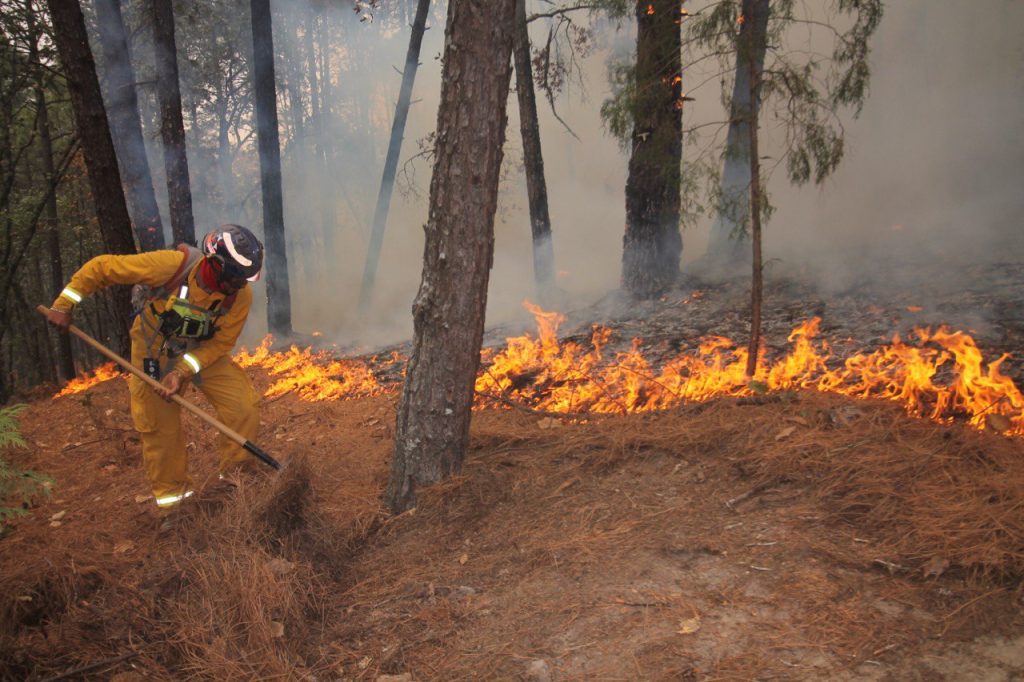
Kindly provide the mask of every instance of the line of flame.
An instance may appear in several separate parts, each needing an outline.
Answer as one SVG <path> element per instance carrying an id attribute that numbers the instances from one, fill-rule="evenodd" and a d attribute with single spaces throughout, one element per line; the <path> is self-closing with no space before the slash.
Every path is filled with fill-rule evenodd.
<path id="1" fill-rule="evenodd" d="M 487 365 L 476 381 L 479 405 L 487 404 L 487 396 L 498 396 L 523 401 L 540 410 L 555 412 L 625 413 L 668 409 L 684 402 L 703 401 L 714 397 L 748 395 L 760 390 L 812 389 L 862 398 L 881 398 L 901 402 L 911 413 L 946 423 L 960 416 L 977 428 L 999 423 L 998 431 L 1024 436 L 1024 395 L 1000 369 L 1008 355 L 986 364 L 972 336 L 943 327 L 937 330 L 915 329 L 918 345 L 907 345 L 897 334 L 890 343 L 872 352 L 851 355 L 836 369 L 829 368 L 833 357 L 828 341 L 818 339 L 820 318 L 808 320 L 795 327 L 789 337 L 791 351 L 769 365 L 761 349 L 758 370 L 752 381 L 746 374 L 747 351 L 726 337 L 703 337 L 696 353 L 679 353 L 657 372 L 638 350 L 641 341 L 635 338 L 629 351 L 616 353 L 608 362 L 603 357 L 611 330 L 595 325 L 589 351 L 574 342 L 557 342 L 557 327 L 565 318 L 524 302 L 537 319 L 539 332 L 537 340 L 528 335 L 507 339 L 506 349 L 483 356 Z"/>
<path id="2" fill-rule="evenodd" d="M 369 366 L 361 361 L 348 359 L 332 359 L 326 351 L 314 351 L 310 348 L 301 349 L 293 345 L 287 351 L 271 352 L 272 337 L 268 335 L 251 353 L 243 348 L 233 359 L 244 368 L 256 366 L 265 368 L 276 379 L 264 393 L 264 397 L 273 398 L 294 391 L 300 399 L 312 402 L 331 400 L 343 400 L 377 395 L 387 390 L 377 380 Z"/>
<path id="3" fill-rule="evenodd" d="M 697 402 L 716 397 L 749 395 L 759 390 L 811 389 L 861 398 L 884 398 L 902 403 L 910 413 L 945 423 L 961 417 L 977 428 L 996 425 L 998 430 L 1017 436 L 1024 435 L 1024 394 L 1001 370 L 1007 354 L 987 364 L 971 335 L 943 327 L 936 330 L 914 329 L 917 345 L 907 344 L 896 334 L 891 343 L 871 352 L 850 355 L 837 367 L 828 341 L 819 338 L 820 317 L 798 324 L 787 338 L 792 347 L 786 355 L 769 364 L 762 348 L 754 381 L 746 376 L 747 350 L 721 335 L 702 338 L 696 352 L 682 352 L 656 370 L 639 351 L 641 339 L 634 339 L 631 348 L 605 359 L 605 349 L 612 333 L 607 327 L 594 326 L 589 349 L 572 342 L 559 343 L 557 333 L 566 317 L 524 302 L 537 321 L 539 335 L 508 338 L 506 348 L 481 352 L 483 368 L 476 381 L 477 408 L 492 404 L 495 396 L 518 400 L 544 411 L 568 413 L 625 413 L 668 409 L 685 402 Z M 360 360 L 331 358 L 327 352 L 294 347 L 282 352 L 271 351 L 272 337 L 268 336 L 251 352 L 243 348 L 234 358 L 242 368 L 264 367 L 275 380 L 263 395 L 270 399 L 292 391 L 305 401 L 343 400 L 377 395 L 385 391 L 368 364 Z M 78 392 L 119 375 L 113 362 L 69 383 L 56 397 Z M 390 358 L 392 364 L 401 360 L 397 353 Z"/>
<path id="4" fill-rule="evenodd" d="M 106 381 L 123 375 L 118 366 L 113 362 L 109 362 L 98 367 L 91 372 L 87 372 L 81 376 L 71 380 L 57 393 L 53 397 L 53 399 L 81 392 Z"/>

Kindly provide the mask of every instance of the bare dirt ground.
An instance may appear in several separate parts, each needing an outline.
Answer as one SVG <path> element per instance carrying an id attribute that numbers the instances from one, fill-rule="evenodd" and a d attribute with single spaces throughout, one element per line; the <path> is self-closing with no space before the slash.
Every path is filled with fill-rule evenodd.
<path id="1" fill-rule="evenodd" d="M 462 475 L 422 493 L 416 510 L 390 517 L 379 506 L 388 473 L 397 393 L 357 400 L 307 403 L 290 394 L 263 402 L 260 445 L 290 466 L 281 474 L 256 471 L 232 495 L 211 495 L 214 433 L 187 416 L 194 475 L 205 490 L 191 499 L 174 527 L 163 531 L 147 493 L 123 380 L 113 379 L 82 394 L 55 399 L 40 391 L 20 420 L 30 450 L 5 453 L 18 465 L 54 476 L 54 489 L 0 540 L 0 680 L 140 679 L 462 680 L 1024 680 L 1024 440 L 910 417 L 896 404 L 805 392 L 748 399 L 725 398 L 664 412 L 566 421 L 515 409 L 476 412 L 470 450 Z M 652 350 L 725 321 L 729 289 L 704 288 L 716 308 L 696 314 L 686 286 L 650 310 L 616 319 L 625 336 L 647 332 Z M 865 334 L 857 319 L 891 320 L 906 303 L 852 302 L 843 320 L 828 317 L 840 303 L 824 298 L 826 324 Z M 997 350 L 1014 345 L 1012 321 L 992 324 L 987 346 Z M 767 329 L 774 339 L 798 312 L 795 304 Z M 258 387 L 270 383 L 265 370 L 252 369 Z"/>

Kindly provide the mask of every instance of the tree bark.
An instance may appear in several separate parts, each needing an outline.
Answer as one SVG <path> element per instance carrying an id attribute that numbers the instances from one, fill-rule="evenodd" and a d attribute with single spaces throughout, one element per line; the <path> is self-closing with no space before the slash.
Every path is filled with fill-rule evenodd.
<path id="1" fill-rule="evenodd" d="M 320 109 L 320 143 L 324 161 L 324 173 L 322 177 L 321 222 L 324 247 L 326 253 L 333 253 L 337 210 L 336 185 L 330 182 L 330 178 L 336 177 L 336 170 L 333 138 L 333 99 L 330 57 L 330 24 L 328 20 L 329 15 L 325 13 L 318 27 L 318 37 L 320 57 L 320 76 L 319 83 L 321 88 Z"/>
<path id="2" fill-rule="evenodd" d="M 162 223 L 154 189 L 144 143 L 133 69 L 131 65 L 126 34 L 119 0 L 95 0 L 94 4 L 107 77 L 107 109 L 127 200 L 141 251 L 161 250 L 165 245 Z"/>
<path id="3" fill-rule="evenodd" d="M 515 31 L 513 46 L 521 132 L 530 216 L 535 280 L 538 298 L 545 303 L 551 295 L 554 282 L 554 260 L 547 192 L 531 61 L 530 45 L 524 0 L 518 0 L 516 4 Z"/>
<path id="4" fill-rule="evenodd" d="M 56 192 L 51 192 L 47 198 L 45 211 L 47 250 L 50 278 L 48 298 L 52 302 L 64 288 L 64 277 L 61 253 L 58 211 Z M 55 183 L 56 173 L 53 157 L 52 138 L 44 90 L 40 83 L 36 90 L 37 118 L 40 135 L 42 162 L 48 186 Z M 69 333 L 53 329 L 57 337 L 57 375 L 63 382 L 75 377 L 72 355 L 72 350 Z"/>
<path id="5" fill-rule="evenodd" d="M 311 6 L 307 10 L 304 35 L 304 44 L 306 55 L 306 73 L 309 79 L 311 106 L 310 120 L 312 127 L 314 159 L 311 165 L 314 174 L 315 190 L 318 200 L 310 206 L 310 212 L 319 211 L 320 231 L 325 245 L 328 240 L 328 234 L 334 229 L 331 220 L 332 212 L 329 207 L 332 201 L 325 147 L 324 103 L 324 94 L 321 87 L 322 82 L 319 77 L 320 61 L 317 56 L 317 42 L 314 37 L 318 31 L 319 13 L 315 7 Z"/>
<path id="6" fill-rule="evenodd" d="M 743 0 L 742 7 L 744 21 L 740 31 L 740 52 L 746 53 L 748 90 L 746 97 L 748 104 L 748 154 L 750 181 L 749 189 L 752 257 L 751 312 L 751 330 L 746 371 L 747 376 L 751 378 L 755 376 L 760 345 L 763 286 L 763 271 L 761 233 L 761 213 L 762 195 L 760 181 L 760 165 L 758 137 L 761 77 L 765 44 L 768 4 L 767 0 Z M 756 56 L 759 52 L 761 56 L 760 61 Z"/>
<path id="7" fill-rule="evenodd" d="M 751 235 L 747 228 L 751 214 L 750 207 L 751 169 L 750 126 L 753 97 L 752 78 L 760 79 L 766 54 L 766 38 L 771 0 L 757 0 L 751 3 L 744 2 L 742 12 L 745 18 L 737 40 L 735 78 L 730 108 L 730 117 L 717 211 L 711 229 L 707 253 L 713 264 L 724 274 L 741 265 L 749 252 L 746 248 L 751 240 Z"/>
<path id="8" fill-rule="evenodd" d="M 430 0 L 418 0 L 415 18 L 412 27 L 390 138 L 379 190 L 361 286 L 359 301 L 359 312 L 364 313 L 370 304 L 380 252 L 402 144 L 420 52 Z"/>
<path id="9" fill-rule="evenodd" d="M 168 201 L 172 230 L 172 241 L 176 244 L 181 243 L 196 244 L 194 220 L 180 90 L 172 0 L 152 0 L 152 14 L 154 51 L 165 170 L 168 192 Z"/>
<path id="10" fill-rule="evenodd" d="M 253 66 L 254 92 L 261 177 L 267 284 L 268 308 L 268 327 L 270 332 L 280 337 L 288 337 L 292 334 L 289 285 L 284 227 L 281 168 L 274 68 L 274 53 L 270 7 L 269 0 L 251 0 L 253 47 L 254 62 Z"/>
<path id="11" fill-rule="evenodd" d="M 130 254 L 136 251 L 115 153 L 83 16 L 77 0 L 47 0 L 54 29 L 54 40 L 67 80 L 77 130 L 80 138 L 96 214 L 107 252 L 117 254 Z M 118 288 L 113 293 L 118 321 L 109 328 L 113 330 L 108 342 L 115 351 L 125 355 L 129 350 L 128 323 L 131 311 L 130 294 L 128 288 Z"/>
<path id="12" fill-rule="evenodd" d="M 626 225 L 622 266 L 622 285 L 634 298 L 655 299 L 677 280 L 682 247 L 680 228 L 680 168 L 682 152 L 681 21 L 679 0 L 653 0 L 636 4 L 637 31 L 636 86 L 637 99 L 634 110 L 634 127 L 626 190 Z"/>
<path id="13" fill-rule="evenodd" d="M 36 102 L 37 125 L 40 137 L 40 150 L 46 184 L 55 188 L 56 182 L 56 172 L 53 155 L 52 136 L 45 91 L 44 72 L 38 56 L 38 44 L 40 36 L 30 0 L 26 0 L 27 15 L 29 19 L 30 41 L 30 61 L 36 68 L 35 94 Z M 47 195 L 45 211 L 47 256 L 50 277 L 48 297 L 51 302 L 58 296 L 64 285 L 64 278 L 61 251 L 56 188 Z M 51 327 L 52 331 L 56 338 L 56 372 L 59 380 L 66 381 L 75 376 L 70 336 L 68 332 Z"/>
<path id="14" fill-rule="evenodd" d="M 391 511 L 400 512 L 415 504 L 416 487 L 437 482 L 460 470 L 468 443 L 475 380 L 483 332 L 489 274 L 493 258 L 494 233 L 493 228 L 506 119 L 515 0 L 454 0 L 449 4 L 437 134 L 421 284 L 413 304 L 414 344 L 398 413 L 391 476 L 385 500 Z"/>

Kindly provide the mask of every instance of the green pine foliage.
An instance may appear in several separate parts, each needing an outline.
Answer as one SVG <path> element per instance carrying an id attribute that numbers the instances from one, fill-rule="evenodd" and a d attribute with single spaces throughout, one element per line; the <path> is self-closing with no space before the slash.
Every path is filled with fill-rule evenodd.
<path id="1" fill-rule="evenodd" d="M 780 150 L 789 181 L 798 186 L 811 181 L 819 185 L 836 170 L 845 153 L 843 124 L 840 113 L 845 109 L 858 116 L 868 95 L 870 40 L 878 27 L 883 13 L 883 0 L 839 0 L 813 7 L 790 0 L 771 0 L 767 36 L 768 49 L 761 85 L 762 128 L 783 139 Z M 736 27 L 741 13 L 740 0 L 722 0 L 707 11 L 699 12 L 684 23 L 690 63 L 697 63 L 710 56 L 717 56 L 721 62 L 721 95 L 724 109 L 728 111 L 732 88 L 731 72 L 739 46 Z M 811 34 L 815 35 L 824 51 L 809 51 L 806 42 Z"/>
<path id="2" fill-rule="evenodd" d="M 7 519 L 27 514 L 24 507 L 38 494 L 49 496 L 54 481 L 51 477 L 27 470 L 19 470 L 0 456 L 0 528 Z M 7 450 L 15 448 L 26 448 L 27 444 L 21 435 L 16 415 L 28 406 L 22 404 L 16 404 L 0 409 L 0 454 Z M 11 504 L 16 506 L 5 506 Z"/>
<path id="3" fill-rule="evenodd" d="M 870 91 L 869 42 L 879 25 L 884 9 L 882 0 L 832 0 L 819 6 L 788 0 L 771 0 L 767 33 L 767 55 L 761 83 L 761 128 L 766 131 L 765 146 L 773 151 L 773 159 L 762 174 L 762 182 L 777 167 L 783 168 L 793 185 L 824 182 L 839 166 L 845 153 L 842 111 L 858 116 Z M 737 25 L 742 12 L 740 0 L 720 0 L 702 7 L 693 7 L 683 22 L 684 39 L 683 90 L 699 99 L 705 97 L 704 87 L 718 84 L 723 114 L 730 110 L 736 57 L 739 49 Z M 721 161 L 731 153 L 724 140 L 728 122 L 689 119 L 688 109 L 684 109 L 683 225 L 690 224 L 694 218 L 721 204 Z M 644 103 L 637 93 L 633 63 L 620 61 L 609 66 L 610 97 L 601 105 L 601 118 L 607 132 L 617 139 L 624 152 L 630 151 L 634 115 Z M 599 0 L 594 4 L 615 19 L 627 18 L 632 5 L 616 0 Z M 807 51 L 805 41 L 812 32 L 820 51 Z M 767 197 L 763 197 L 766 218 L 770 212 Z"/>

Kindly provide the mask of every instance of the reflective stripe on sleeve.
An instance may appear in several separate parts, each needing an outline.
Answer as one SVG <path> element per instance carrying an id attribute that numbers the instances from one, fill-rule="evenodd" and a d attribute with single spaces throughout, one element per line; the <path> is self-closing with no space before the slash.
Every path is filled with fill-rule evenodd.
<path id="1" fill-rule="evenodd" d="M 197 359 L 190 353 L 187 353 L 182 356 L 182 358 L 192 369 L 194 373 L 199 373 L 201 369 L 201 366 Z"/>
<path id="2" fill-rule="evenodd" d="M 83 299 L 81 294 L 70 287 L 65 287 L 61 293 L 61 295 L 71 300 L 76 303 L 80 303 Z"/>
<path id="3" fill-rule="evenodd" d="M 156 498 L 156 504 L 160 507 L 166 507 L 176 505 L 184 499 L 192 495 L 194 491 L 189 491 L 182 494 L 167 496 Z"/>

